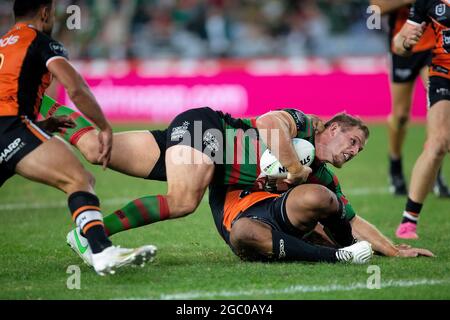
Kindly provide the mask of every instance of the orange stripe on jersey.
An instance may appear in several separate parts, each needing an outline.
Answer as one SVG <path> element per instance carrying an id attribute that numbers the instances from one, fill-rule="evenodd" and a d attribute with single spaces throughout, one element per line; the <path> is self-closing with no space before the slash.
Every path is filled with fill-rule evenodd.
<path id="1" fill-rule="evenodd" d="M 249 194 L 242 198 L 239 197 L 243 190 L 235 190 L 231 191 L 228 191 L 225 200 L 224 211 L 223 224 L 229 232 L 231 229 L 231 225 L 234 219 L 242 212 L 253 206 L 255 204 L 266 199 L 279 197 L 279 195 L 263 191 L 254 192 Z"/>
<path id="2" fill-rule="evenodd" d="M 91 210 L 100 212 L 101 211 L 99 207 L 97 206 L 83 206 L 78 209 L 72 214 L 72 218 L 75 223 L 76 218 L 83 212 L 88 211 L 86 210 Z"/>

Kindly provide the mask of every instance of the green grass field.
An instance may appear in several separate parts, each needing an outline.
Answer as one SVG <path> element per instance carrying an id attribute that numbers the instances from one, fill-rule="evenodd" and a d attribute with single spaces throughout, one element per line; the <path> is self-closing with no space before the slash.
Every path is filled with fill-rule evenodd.
<path id="1" fill-rule="evenodd" d="M 0 190 L 0 299 L 450 299 L 450 200 L 441 200 L 431 194 L 424 207 L 419 229 L 420 240 L 408 243 L 432 250 L 438 257 L 410 259 L 375 257 L 370 264 L 379 266 L 381 271 L 381 289 L 370 290 L 366 288 L 368 277 L 367 266 L 296 263 L 284 264 L 249 263 L 240 261 L 229 249 L 217 232 L 205 200 L 196 212 L 186 218 L 157 224 L 116 235 L 112 238 L 115 243 L 125 246 L 136 246 L 148 243 L 157 245 L 159 249 L 157 259 L 143 268 L 128 268 L 119 270 L 115 276 L 99 277 L 80 260 L 65 244 L 65 236 L 71 228 L 70 216 L 65 206 L 65 195 L 51 188 L 14 177 Z M 405 199 L 392 197 L 387 191 L 387 134 L 383 125 L 371 125 L 372 135 L 364 152 L 343 169 L 336 170 L 345 192 L 358 214 L 375 224 L 383 233 L 392 238 L 401 217 Z M 135 179 L 87 165 L 97 178 L 97 192 L 102 200 L 104 213 L 110 213 L 130 200 L 144 195 L 165 193 L 166 184 Z M 405 153 L 405 172 L 409 178 L 413 164 L 423 145 L 424 131 L 422 125 L 412 125 L 407 139 Z M 69 290 L 66 285 L 68 277 L 67 268 L 72 265 L 79 265 L 81 269 L 81 290 Z M 450 181 L 450 162 L 447 157 L 443 173 Z M 116 127 L 122 131 L 126 127 Z"/>

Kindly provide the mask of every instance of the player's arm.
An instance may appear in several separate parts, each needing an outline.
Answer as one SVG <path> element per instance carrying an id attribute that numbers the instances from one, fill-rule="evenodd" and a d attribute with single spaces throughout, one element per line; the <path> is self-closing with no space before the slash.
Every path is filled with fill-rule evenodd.
<path id="1" fill-rule="evenodd" d="M 414 248 L 409 247 L 404 245 L 398 246 L 395 245 L 374 226 L 364 219 L 356 215 L 350 222 L 355 238 L 359 240 L 365 240 L 371 243 L 373 250 L 385 256 L 392 257 L 412 257 L 423 256 L 432 257 L 434 256 L 432 252 L 426 249 Z"/>
<path id="2" fill-rule="evenodd" d="M 426 27 L 426 23 L 424 22 L 420 24 L 412 23 L 409 21 L 404 24 L 404 25 L 398 34 L 394 37 L 393 44 L 393 51 L 397 54 L 403 56 L 407 56 L 411 55 L 413 47 L 419 42 L 423 34 Z"/>
<path id="3" fill-rule="evenodd" d="M 416 0 L 371 0 L 369 4 L 378 6 L 381 10 L 382 15 L 390 13 L 399 9 L 407 5 L 413 4 Z"/>
<path id="4" fill-rule="evenodd" d="M 427 15 L 427 5 L 429 5 L 426 0 L 418 0 L 411 9 L 409 17 L 407 21 L 403 26 L 399 33 L 394 37 L 393 42 L 393 49 L 394 53 L 402 56 L 406 56 L 411 55 L 413 47 L 419 42 L 426 28 L 427 23 L 429 19 Z"/>
<path id="5" fill-rule="evenodd" d="M 298 158 L 292 143 L 292 138 L 297 137 L 297 126 L 296 122 L 288 112 L 284 111 L 273 111 L 263 115 L 257 119 L 256 124 L 258 130 L 263 141 L 280 162 L 288 171 L 288 178 L 286 182 L 293 184 L 305 182 L 311 172 L 310 168 L 302 165 Z M 299 116 L 306 118 L 306 115 L 299 113 Z"/>
<path id="6" fill-rule="evenodd" d="M 48 63 L 47 68 L 64 87 L 73 103 L 82 113 L 96 124 L 100 131 L 98 136 L 100 144 L 100 156 L 99 160 L 105 169 L 111 157 L 112 141 L 112 130 L 92 92 L 82 77 L 66 59 L 54 59 Z"/>

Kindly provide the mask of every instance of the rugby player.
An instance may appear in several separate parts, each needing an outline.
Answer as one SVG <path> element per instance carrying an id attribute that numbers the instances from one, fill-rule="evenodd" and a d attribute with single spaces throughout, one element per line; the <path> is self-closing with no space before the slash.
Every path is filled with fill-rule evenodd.
<path id="1" fill-rule="evenodd" d="M 413 169 L 408 198 L 403 215 L 403 219 L 396 232 L 398 238 L 417 239 L 417 223 L 421 209 L 445 156 L 450 150 L 450 33 L 450 5 L 449 1 L 431 0 L 418 0 L 412 6 L 408 20 L 394 39 L 394 48 L 397 54 L 406 56 L 410 55 L 423 36 L 427 25 L 431 25 L 434 35 L 435 43 L 432 62 L 429 72 L 428 93 L 427 135 L 426 142 L 421 154 L 417 160 Z"/>
<path id="2" fill-rule="evenodd" d="M 62 44 L 52 39 L 51 34 L 55 17 L 55 6 L 53 0 L 15 0 L 14 5 L 14 12 L 16 23 L 0 40 L 0 186 L 16 173 L 30 180 L 46 184 L 59 189 L 68 195 L 68 204 L 73 220 L 86 238 L 92 251 L 92 260 L 95 271 L 101 275 L 114 272 L 115 268 L 133 262 L 136 258 L 143 259 L 154 252 L 154 247 L 143 247 L 139 249 L 123 249 L 112 245 L 105 232 L 99 201 L 93 190 L 94 177 L 85 170 L 66 144 L 38 126 L 35 121 L 39 113 L 42 97 L 53 77 L 57 78 L 64 86 L 75 105 L 98 126 L 98 161 L 107 166 L 110 157 L 112 142 L 112 130 L 95 99 L 81 77 L 68 62 L 67 53 Z M 51 119 L 43 123 L 43 127 L 52 130 L 73 125 L 68 118 Z"/>
<path id="3" fill-rule="evenodd" d="M 206 108 L 187 111 L 179 115 L 166 131 L 123 132 L 115 135 L 110 168 L 134 176 L 165 181 L 169 176 L 165 177 L 166 168 L 163 161 L 167 148 L 174 135 L 187 135 L 188 126 L 185 122 L 192 123 L 192 113 L 199 119 L 204 119 L 202 113 L 206 113 L 211 118 L 218 116 L 228 128 L 224 146 L 231 155 L 232 163 L 225 163 L 224 168 L 217 165 L 216 179 L 210 182 L 211 190 L 222 190 L 221 186 L 232 185 L 253 187 L 259 174 L 259 166 L 257 162 L 262 151 L 249 135 L 245 135 L 243 129 L 254 128 L 260 129 L 277 128 L 286 136 L 289 144 L 291 137 L 297 136 L 308 140 L 316 145 L 316 160 L 310 168 L 312 173 L 307 177 L 307 182 L 324 186 L 333 192 L 334 209 L 328 208 L 329 212 L 334 210 L 337 202 L 342 206 L 339 215 L 345 211 L 347 220 L 351 221 L 355 233 L 359 238 L 370 241 L 376 251 L 389 256 L 399 256 L 415 255 L 415 252 L 401 252 L 371 224 L 356 215 L 352 207 L 343 194 L 338 179 L 324 163 L 328 162 L 339 168 L 362 150 L 369 135 L 368 129 L 361 121 L 346 114 L 340 114 L 325 124 L 325 130 L 319 122 L 314 124 L 313 119 L 297 110 L 286 110 L 270 112 L 256 119 L 235 119 Z M 160 200 L 153 197 L 143 197 L 132 202 L 123 208 L 105 218 L 105 225 L 110 235 L 127 229 L 134 228 L 161 220 L 161 216 L 155 208 L 168 210 Z M 87 121 L 70 109 L 60 105 L 46 97 L 42 108 L 44 116 L 59 114 L 69 115 L 77 120 L 77 128 L 64 131 L 63 136 L 81 150 L 85 157 L 95 163 L 97 156 L 96 133 Z M 187 189 L 180 189 L 177 195 L 182 199 L 197 178 L 190 174 L 188 169 L 190 165 L 185 164 L 187 174 L 183 176 L 173 177 L 186 181 Z M 221 210 L 220 200 L 211 194 L 218 194 L 214 191 L 209 195 L 212 211 Z M 70 232 L 68 239 L 76 251 L 77 232 Z M 206 132 L 200 132 L 200 142 L 205 137 L 211 137 Z M 237 158 L 242 159 L 243 155 L 247 155 L 248 161 L 236 161 Z M 223 235 L 217 219 L 220 214 L 215 213 L 217 226 Z M 316 203 L 319 208 L 318 216 L 322 204 Z M 210 149 L 206 145 L 202 152 Z M 249 137 L 247 145 L 243 142 Z M 249 159 L 257 160 L 252 163 Z M 226 159 L 226 155 L 220 155 Z M 297 159 L 296 153 L 293 158 Z"/>
<path id="4" fill-rule="evenodd" d="M 392 109 L 388 119 L 389 164 L 389 169 L 390 191 L 396 195 L 407 195 L 407 190 L 402 165 L 402 150 L 409 120 L 415 82 L 419 75 L 420 75 L 425 86 L 428 81 L 428 68 L 431 64 L 432 50 L 435 45 L 435 41 L 432 28 L 428 27 L 425 31 L 423 36 L 419 42 L 412 50 L 412 54 L 407 57 L 397 55 L 393 50 L 393 38 L 400 30 L 406 21 L 408 16 L 411 5 L 416 0 L 371 0 L 371 4 L 379 6 L 381 10 L 381 14 L 387 14 L 389 23 L 390 71 L 390 88 L 392 99 Z M 439 172 L 433 190 L 436 195 L 440 197 L 450 197 L 450 192 L 440 171 Z"/>

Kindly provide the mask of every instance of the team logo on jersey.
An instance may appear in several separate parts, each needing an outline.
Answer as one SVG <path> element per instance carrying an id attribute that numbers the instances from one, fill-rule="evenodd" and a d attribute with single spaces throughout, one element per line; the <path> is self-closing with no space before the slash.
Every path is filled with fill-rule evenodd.
<path id="1" fill-rule="evenodd" d="M 64 46 L 61 44 L 57 42 L 51 42 L 49 46 L 53 53 L 57 54 L 55 55 L 67 56 L 68 54 L 68 53 Z"/>
<path id="2" fill-rule="evenodd" d="M 9 36 L 9 37 L 2 39 L 0 39 L 0 47 L 5 47 L 9 45 L 13 45 L 17 43 L 19 41 L 20 37 L 18 36 Z"/>
<path id="3" fill-rule="evenodd" d="M 175 127 L 172 129 L 171 136 L 171 141 L 180 141 L 180 139 L 182 139 L 188 130 L 190 123 L 187 121 L 185 121 L 182 126 Z"/>
<path id="4" fill-rule="evenodd" d="M 446 5 L 444 4 L 440 4 L 435 7 L 435 12 L 437 16 L 443 16 L 446 12 Z"/>
<path id="5" fill-rule="evenodd" d="M 210 150 L 212 152 L 218 152 L 220 147 L 218 139 L 212 134 L 210 132 L 206 132 L 203 138 L 203 144 L 204 144 L 206 149 Z"/>

